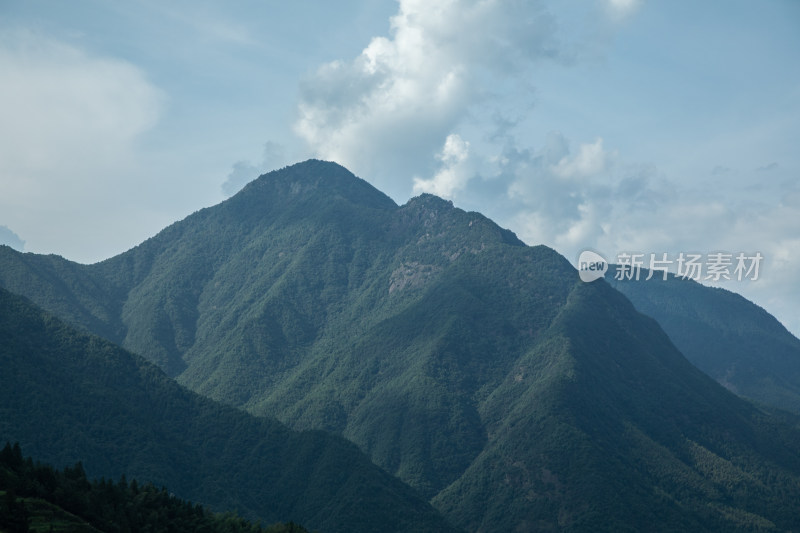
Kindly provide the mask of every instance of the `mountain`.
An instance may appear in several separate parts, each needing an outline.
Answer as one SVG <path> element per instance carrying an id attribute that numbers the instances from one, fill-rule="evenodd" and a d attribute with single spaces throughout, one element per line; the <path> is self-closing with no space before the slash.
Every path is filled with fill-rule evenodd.
<path id="1" fill-rule="evenodd" d="M 411 489 L 373 465 L 352 443 L 322 432 L 295 432 L 272 420 L 252 416 L 201 397 L 182 388 L 153 365 L 97 337 L 78 332 L 55 317 L 34 307 L 30 302 L 0 288 L 0 439 L 19 442 L 42 460 L 61 466 L 81 461 L 91 476 L 113 478 L 123 475 L 169 488 L 182 497 L 206 504 L 217 510 L 237 510 L 245 516 L 270 523 L 289 519 L 326 531 L 449 531 L 443 519 Z"/>
<path id="2" fill-rule="evenodd" d="M 434 499 L 434 504 L 448 516 L 463 516 L 461 524 L 472 530 L 497 521 L 528 530 L 605 531 L 737 531 L 797 529 L 796 505 L 784 490 L 796 493 L 799 464 L 797 418 L 775 419 L 723 389 L 690 364 L 675 348 L 653 320 L 638 314 L 623 296 L 603 283 L 577 284 L 537 347 L 517 363 L 517 375 L 509 375 L 483 408 L 492 440 L 463 476 Z M 488 505 L 482 503 L 486 494 L 493 494 Z"/>
<path id="3" fill-rule="evenodd" d="M 800 340 L 794 336 L 777 320 L 763 309 L 739 295 L 721 288 L 704 286 L 690 279 L 684 279 L 669 275 L 666 280 L 657 276 L 645 281 L 648 272 L 644 271 L 639 280 L 616 280 L 612 268 L 605 279 L 615 288 L 627 296 L 639 311 L 656 319 L 678 349 L 694 364 L 731 391 L 761 403 L 800 414 Z"/>
<path id="4" fill-rule="evenodd" d="M 454 524 L 469 531 L 731 531 L 800 529 L 800 423 L 788 413 L 771 415 L 726 390 L 687 361 L 653 319 L 644 316 L 606 282 L 582 283 L 568 261 L 549 248 L 528 246 L 480 214 L 465 212 L 434 196 L 422 195 L 401 206 L 336 164 L 310 160 L 260 177 L 227 201 L 191 215 L 126 253 L 93 265 L 77 265 L 61 259 L 0 249 L 0 285 L 21 293 L 69 321 L 112 340 L 153 361 L 194 391 L 259 415 L 274 416 L 294 429 L 317 429 L 343 435 L 364 450 L 373 461 L 420 491 Z"/>

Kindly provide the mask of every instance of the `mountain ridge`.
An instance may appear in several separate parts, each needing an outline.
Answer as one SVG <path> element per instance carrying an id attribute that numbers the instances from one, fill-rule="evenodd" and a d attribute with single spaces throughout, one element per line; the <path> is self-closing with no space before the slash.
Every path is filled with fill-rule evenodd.
<path id="1" fill-rule="evenodd" d="M 102 323 L 101 310 L 117 308 L 123 346 L 159 364 L 192 390 L 259 415 L 274 416 L 294 429 L 316 429 L 340 434 L 358 445 L 374 462 L 416 488 L 460 528 L 483 531 L 528 530 L 609 531 L 651 528 L 655 519 L 663 530 L 744 531 L 766 524 L 785 529 L 798 527 L 791 502 L 798 500 L 797 419 L 778 414 L 772 417 L 727 391 L 687 362 L 654 320 L 638 313 L 626 298 L 603 281 L 584 285 L 568 261 L 546 246 L 529 247 L 482 215 L 463 211 L 444 200 L 425 194 L 399 207 L 334 164 L 311 161 L 267 174 L 224 203 L 195 213 L 130 251 L 95 265 L 80 268 L 27 256 L 28 269 L 15 253 L 0 251 L 0 284 L 26 291 L 23 278 L 50 281 L 34 295 L 45 300 L 53 292 L 56 304 L 65 307 L 70 292 L 90 283 L 113 303 L 83 294 L 83 307 Z M 319 193 L 325 168 L 337 173 L 333 195 Z"/>
<path id="2" fill-rule="evenodd" d="M 638 310 L 656 319 L 675 344 L 691 362 L 733 392 L 763 404 L 800 413 L 800 340 L 795 337 L 774 317 L 765 310 L 740 295 L 719 287 L 707 287 L 692 280 L 682 279 L 670 274 L 666 281 L 656 277 L 647 281 L 632 281 L 616 280 L 612 273 L 605 277 L 611 285 L 629 298 Z"/>
<path id="3" fill-rule="evenodd" d="M 671 345 L 670 339 L 657 328 L 650 329 L 646 341 L 632 340 L 640 348 L 621 350 L 606 338 L 618 336 L 628 321 L 653 321 L 648 317 L 631 313 L 632 305 L 604 284 L 578 284 L 546 340 L 527 369 L 535 383 L 516 399 L 509 394 L 510 408 L 487 406 L 487 410 L 511 411 L 492 432 L 514 432 L 521 435 L 516 439 L 494 439 L 463 477 L 432 500 L 447 515 L 467 516 L 460 524 L 469 530 L 483 529 L 516 508 L 523 528 L 547 529 L 540 521 L 544 515 L 564 530 L 611 531 L 645 529 L 659 531 L 748 530 L 744 523 L 723 525 L 706 506 L 717 506 L 716 512 L 739 513 L 754 524 L 774 523 L 759 516 L 760 505 L 769 506 L 750 493 L 730 489 L 743 476 L 762 478 L 763 474 L 739 470 L 749 445 L 796 471 L 800 457 L 790 434 L 775 433 L 769 416 L 742 399 L 733 400 L 709 378 L 692 367 L 676 350 L 648 350 L 642 346 Z M 488 503 L 469 496 L 469 486 L 486 481 L 487 472 L 496 479 L 492 486 L 501 493 Z M 639 365 L 630 365 L 631 357 L 639 361 L 646 354 L 651 362 L 645 367 L 662 379 L 643 381 Z M 517 491 L 540 495 L 534 509 L 519 509 Z M 558 402 L 560 417 L 555 419 L 530 407 L 549 402 Z M 633 494 L 636 504 L 621 510 L 618 494 Z M 705 387 L 688 389 L 677 384 L 675 377 L 701 382 Z M 624 322 L 618 325 L 606 317 L 627 306 Z M 506 388 L 523 386 L 528 377 L 506 379 Z M 792 508 L 770 510 L 791 523 Z M 633 468 L 639 473 L 622 480 L 616 473 Z M 546 444 L 520 444 L 530 434 Z M 575 300 L 591 298 L 595 305 L 575 305 Z M 574 329 L 595 331 L 594 335 L 574 335 Z M 646 387 L 647 394 L 633 395 L 631 389 Z M 687 390 L 703 391 L 700 396 L 684 397 Z M 789 417 L 783 421 L 796 429 L 797 418 Z M 598 505 L 605 509 L 598 517 L 590 507 Z M 752 430 L 753 424 L 768 434 L 762 436 Z M 605 302 L 607 307 L 600 313 L 595 306 Z M 727 471 L 708 476 L 716 467 Z M 730 434 L 731 428 L 740 428 L 741 435 Z M 559 447 L 572 450 L 565 458 Z M 640 398 L 638 403 L 625 402 L 630 397 Z M 617 412 L 623 404 L 628 406 L 623 415 Z M 609 380 L 609 368 L 618 376 Z M 723 438 L 713 435 L 717 430 L 725 434 Z M 545 367 L 541 375 L 532 369 Z M 508 450 L 508 441 L 518 443 Z M 670 492 L 681 485 L 681 493 Z M 607 294 L 601 301 L 597 293 Z M 739 440 L 749 444 L 740 448 Z"/>

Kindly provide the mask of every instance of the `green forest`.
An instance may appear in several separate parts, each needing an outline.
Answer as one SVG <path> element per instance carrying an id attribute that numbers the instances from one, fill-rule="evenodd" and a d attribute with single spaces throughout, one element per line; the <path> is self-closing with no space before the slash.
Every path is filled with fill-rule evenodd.
<path id="1" fill-rule="evenodd" d="M 295 432 L 273 419 L 256 417 L 188 391 L 148 362 L 104 340 L 78 331 L 20 297 L 0 290 L 0 437 L 21 445 L 39 460 L 62 467 L 80 461 L 88 474 L 94 478 L 118 479 L 122 474 L 159 487 L 166 486 L 179 497 L 201 503 L 216 511 L 235 510 L 246 518 L 267 523 L 294 521 L 314 530 L 329 532 L 388 531 L 450 531 L 443 518 L 415 491 L 370 462 L 356 446 L 342 438 L 318 431 Z"/>
<path id="2" fill-rule="evenodd" d="M 29 458 L 24 458 L 19 443 L 7 443 L 0 453 L 0 530 L 9 533 L 42 532 L 68 532 L 73 533 L 101 531 L 107 533 L 151 532 L 156 533 L 307 533 L 306 529 L 293 523 L 277 524 L 265 527 L 247 521 L 233 513 L 213 513 L 202 506 L 176 497 L 165 487 L 137 483 L 135 479 L 128 481 L 124 475 L 118 480 L 89 480 L 81 463 L 60 470 Z"/>

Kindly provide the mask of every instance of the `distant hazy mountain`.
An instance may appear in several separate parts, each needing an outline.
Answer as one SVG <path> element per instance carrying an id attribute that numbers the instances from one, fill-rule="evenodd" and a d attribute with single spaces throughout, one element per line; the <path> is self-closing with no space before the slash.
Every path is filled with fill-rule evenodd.
<path id="1" fill-rule="evenodd" d="M 529 247 L 481 215 L 462 211 L 438 198 L 425 194 L 401 206 L 336 164 L 310 160 L 260 177 L 227 201 L 191 215 L 128 252 L 94 265 L 82 266 L 57 258 L 0 250 L 0 284 L 24 294 L 55 313 L 152 360 L 193 390 L 258 414 L 274 415 L 295 429 L 325 429 L 351 439 L 379 464 L 425 494 L 454 524 L 471 531 L 740 531 L 800 528 L 800 437 L 796 419 L 775 419 L 726 390 L 687 361 L 653 320 L 638 313 L 627 299 L 604 282 L 582 283 L 566 259 L 546 247 Z"/>
<path id="2" fill-rule="evenodd" d="M 296 432 L 275 421 L 251 416 L 201 397 L 182 388 L 153 365 L 97 337 L 82 334 L 21 298 L 0 290 L 0 442 L 17 441 L 38 458 L 62 466 L 82 461 L 90 477 L 118 478 L 122 475 L 168 487 L 182 497 L 207 504 L 218 511 L 229 510 L 269 523 L 292 520 L 326 531 L 440 531 L 449 529 L 441 517 L 411 489 L 373 465 L 357 448 L 343 439 L 320 432 Z"/>
<path id="3" fill-rule="evenodd" d="M 628 297 L 639 311 L 655 318 L 681 352 L 694 364 L 730 390 L 759 402 L 800 413 L 800 340 L 795 337 L 769 313 L 741 296 L 723 289 L 704 286 L 691 280 L 686 280 L 670 275 L 666 281 L 656 276 L 647 282 L 645 270 L 640 280 L 617 281 L 610 272 L 605 279 Z"/>

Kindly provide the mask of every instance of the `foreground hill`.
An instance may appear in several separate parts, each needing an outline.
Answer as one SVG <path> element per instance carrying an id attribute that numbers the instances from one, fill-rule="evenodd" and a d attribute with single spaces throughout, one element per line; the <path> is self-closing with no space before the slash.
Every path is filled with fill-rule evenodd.
<path id="1" fill-rule="evenodd" d="M 628 297 L 638 310 L 656 319 L 673 342 L 690 361 L 733 392 L 761 403 L 800 413 L 800 340 L 795 337 L 777 320 L 763 309 L 737 294 L 723 289 L 704 286 L 691 280 L 684 280 L 670 275 L 666 281 L 657 277 L 645 282 L 646 272 L 640 281 L 631 280 L 619 281 L 610 273 L 606 280 Z"/>
<path id="2" fill-rule="evenodd" d="M 411 489 L 373 465 L 355 446 L 340 438 L 318 432 L 297 433 L 272 420 L 256 418 L 229 407 L 225 407 L 183 389 L 153 365 L 97 337 L 81 334 L 52 316 L 33 307 L 27 300 L 0 290 L 0 439 L 20 442 L 40 459 L 62 466 L 81 461 L 91 476 L 117 478 L 122 475 L 169 487 L 179 496 L 209 505 L 215 510 L 236 510 L 243 515 L 269 523 L 292 520 L 326 531 L 445 531 L 449 529 L 438 514 Z"/>
<path id="3" fill-rule="evenodd" d="M 105 531 L 140 531 L 179 533 L 308 533 L 306 529 L 293 523 L 273 525 L 265 528 L 228 513 L 213 514 L 201 506 L 180 499 L 169 493 L 165 487 L 158 488 L 150 484 L 140 484 L 135 480 L 128 482 L 124 477 L 117 481 L 88 479 L 81 463 L 61 470 L 24 458 L 18 443 L 12 447 L 8 442 L 0 452 L 0 531 L 12 532 L 41 531 L 75 533 Z"/>
<path id="4" fill-rule="evenodd" d="M 478 213 L 467 213 L 436 197 L 423 195 L 401 206 L 336 164 L 311 161 L 261 176 L 223 204 L 197 212 L 124 254 L 91 266 L 4 249 L 0 255 L 0 283 L 21 292 L 73 323 L 101 334 L 155 362 L 193 390 L 258 414 L 272 415 L 296 429 L 322 429 L 345 436 L 369 454 L 374 461 L 418 489 L 457 526 L 473 531 L 730 531 L 800 529 L 800 436 L 795 418 L 777 419 L 733 395 L 689 363 L 654 321 L 638 313 L 629 301 L 603 281 L 583 285 L 567 261 L 549 248 L 528 246 Z"/>

